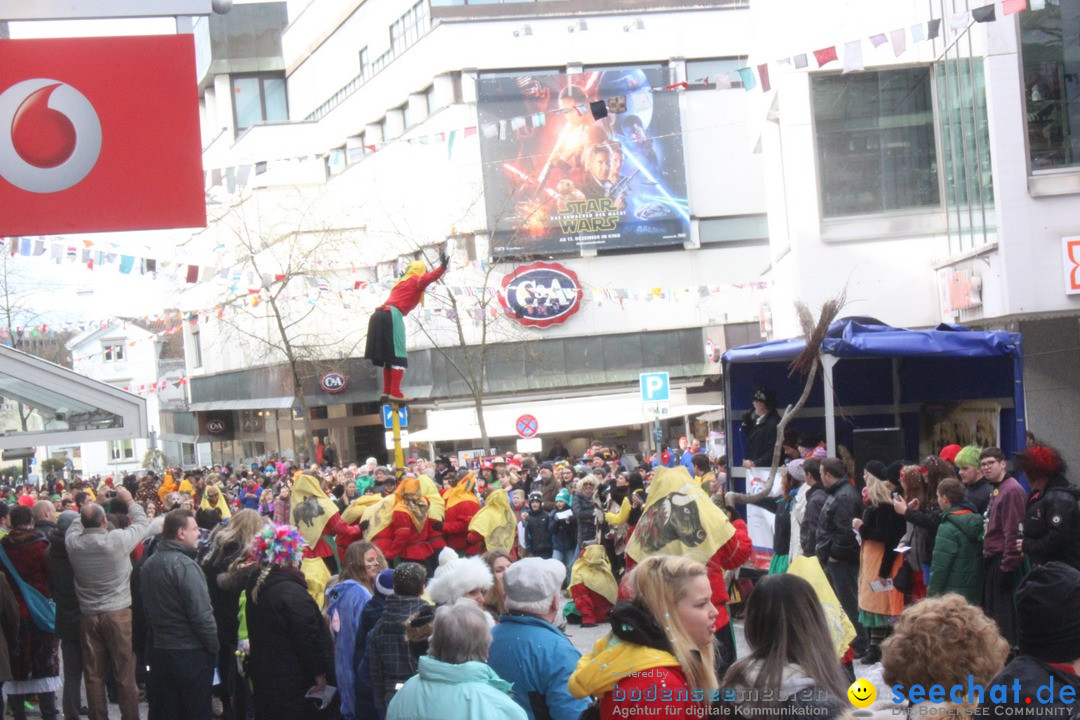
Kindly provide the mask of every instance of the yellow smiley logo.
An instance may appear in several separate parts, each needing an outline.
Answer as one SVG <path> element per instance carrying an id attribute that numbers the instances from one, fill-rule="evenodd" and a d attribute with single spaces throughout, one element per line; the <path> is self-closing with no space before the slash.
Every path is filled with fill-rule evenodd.
<path id="1" fill-rule="evenodd" d="M 858 679 L 848 689 L 848 698 L 852 705 L 858 708 L 865 708 L 870 706 L 876 699 L 876 688 L 870 681 L 863 679 Z"/>

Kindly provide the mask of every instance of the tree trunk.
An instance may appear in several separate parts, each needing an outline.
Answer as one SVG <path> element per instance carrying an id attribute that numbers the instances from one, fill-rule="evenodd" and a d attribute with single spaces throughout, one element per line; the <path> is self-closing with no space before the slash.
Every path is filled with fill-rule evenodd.
<path id="1" fill-rule="evenodd" d="M 309 455 L 309 461 L 315 460 L 310 454 L 309 448 L 314 436 L 310 415 L 310 411 L 307 405 L 303 390 L 302 382 L 297 361 L 290 359 L 289 365 L 294 387 L 294 397 L 300 409 L 303 431 L 303 442 L 296 448 L 297 458 L 302 454 Z"/>
<path id="2" fill-rule="evenodd" d="M 481 438 L 483 450 L 485 454 L 490 449 L 491 445 L 486 426 L 486 422 L 483 409 L 483 392 L 474 392 L 473 397 Z"/>

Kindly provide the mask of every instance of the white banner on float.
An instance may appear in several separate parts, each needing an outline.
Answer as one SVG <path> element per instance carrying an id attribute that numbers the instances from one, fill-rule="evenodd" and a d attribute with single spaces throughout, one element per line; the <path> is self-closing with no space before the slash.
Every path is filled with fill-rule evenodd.
<path id="1" fill-rule="evenodd" d="M 748 532 L 753 545 L 752 566 L 760 568 L 768 568 L 773 552 L 773 545 L 775 514 L 755 505 L 747 505 L 746 512 Z M 747 494 L 759 493 L 765 486 L 770 472 L 768 468 L 753 468 L 746 470 Z M 780 473 L 778 471 L 768 495 L 772 497 L 778 496 L 781 491 Z"/>

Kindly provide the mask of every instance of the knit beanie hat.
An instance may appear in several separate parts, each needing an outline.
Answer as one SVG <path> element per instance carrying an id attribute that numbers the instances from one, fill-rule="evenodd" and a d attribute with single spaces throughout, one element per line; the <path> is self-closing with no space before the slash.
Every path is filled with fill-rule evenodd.
<path id="1" fill-rule="evenodd" d="M 563 502 L 569 506 L 571 503 L 571 497 L 569 491 L 564 488 L 558 491 L 555 498 L 555 502 Z"/>
<path id="2" fill-rule="evenodd" d="M 380 572 L 377 576 L 375 582 L 375 587 L 378 593 L 384 596 L 389 596 L 394 594 L 393 585 L 393 576 L 394 572 L 391 568 Z"/>
<path id="3" fill-rule="evenodd" d="M 963 448 L 957 444 L 951 444 L 946 446 L 940 451 L 939 456 L 947 462 L 953 463 L 957 455 Z"/>
<path id="4" fill-rule="evenodd" d="M 1035 568 L 1027 576 L 1017 590 L 1016 601 L 1019 649 L 1023 653 L 1045 662 L 1056 663 L 1068 663 L 1080 658 L 1080 571 L 1062 562 L 1054 561 Z"/>
<path id="5" fill-rule="evenodd" d="M 885 464 L 878 460 L 869 460 L 864 466 L 864 470 L 872 475 L 876 478 L 883 481 L 887 480 L 887 470 Z"/>

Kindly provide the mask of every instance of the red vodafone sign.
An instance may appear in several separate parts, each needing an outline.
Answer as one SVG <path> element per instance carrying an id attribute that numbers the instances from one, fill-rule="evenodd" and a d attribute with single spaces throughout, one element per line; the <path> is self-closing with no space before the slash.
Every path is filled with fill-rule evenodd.
<path id="1" fill-rule="evenodd" d="M 0 212 L 0 236 L 36 235 L 205 226 L 206 219 L 193 39 L 190 35 L 141 37 L 0 40 L 0 208 L 18 209 L 14 212 Z"/>

